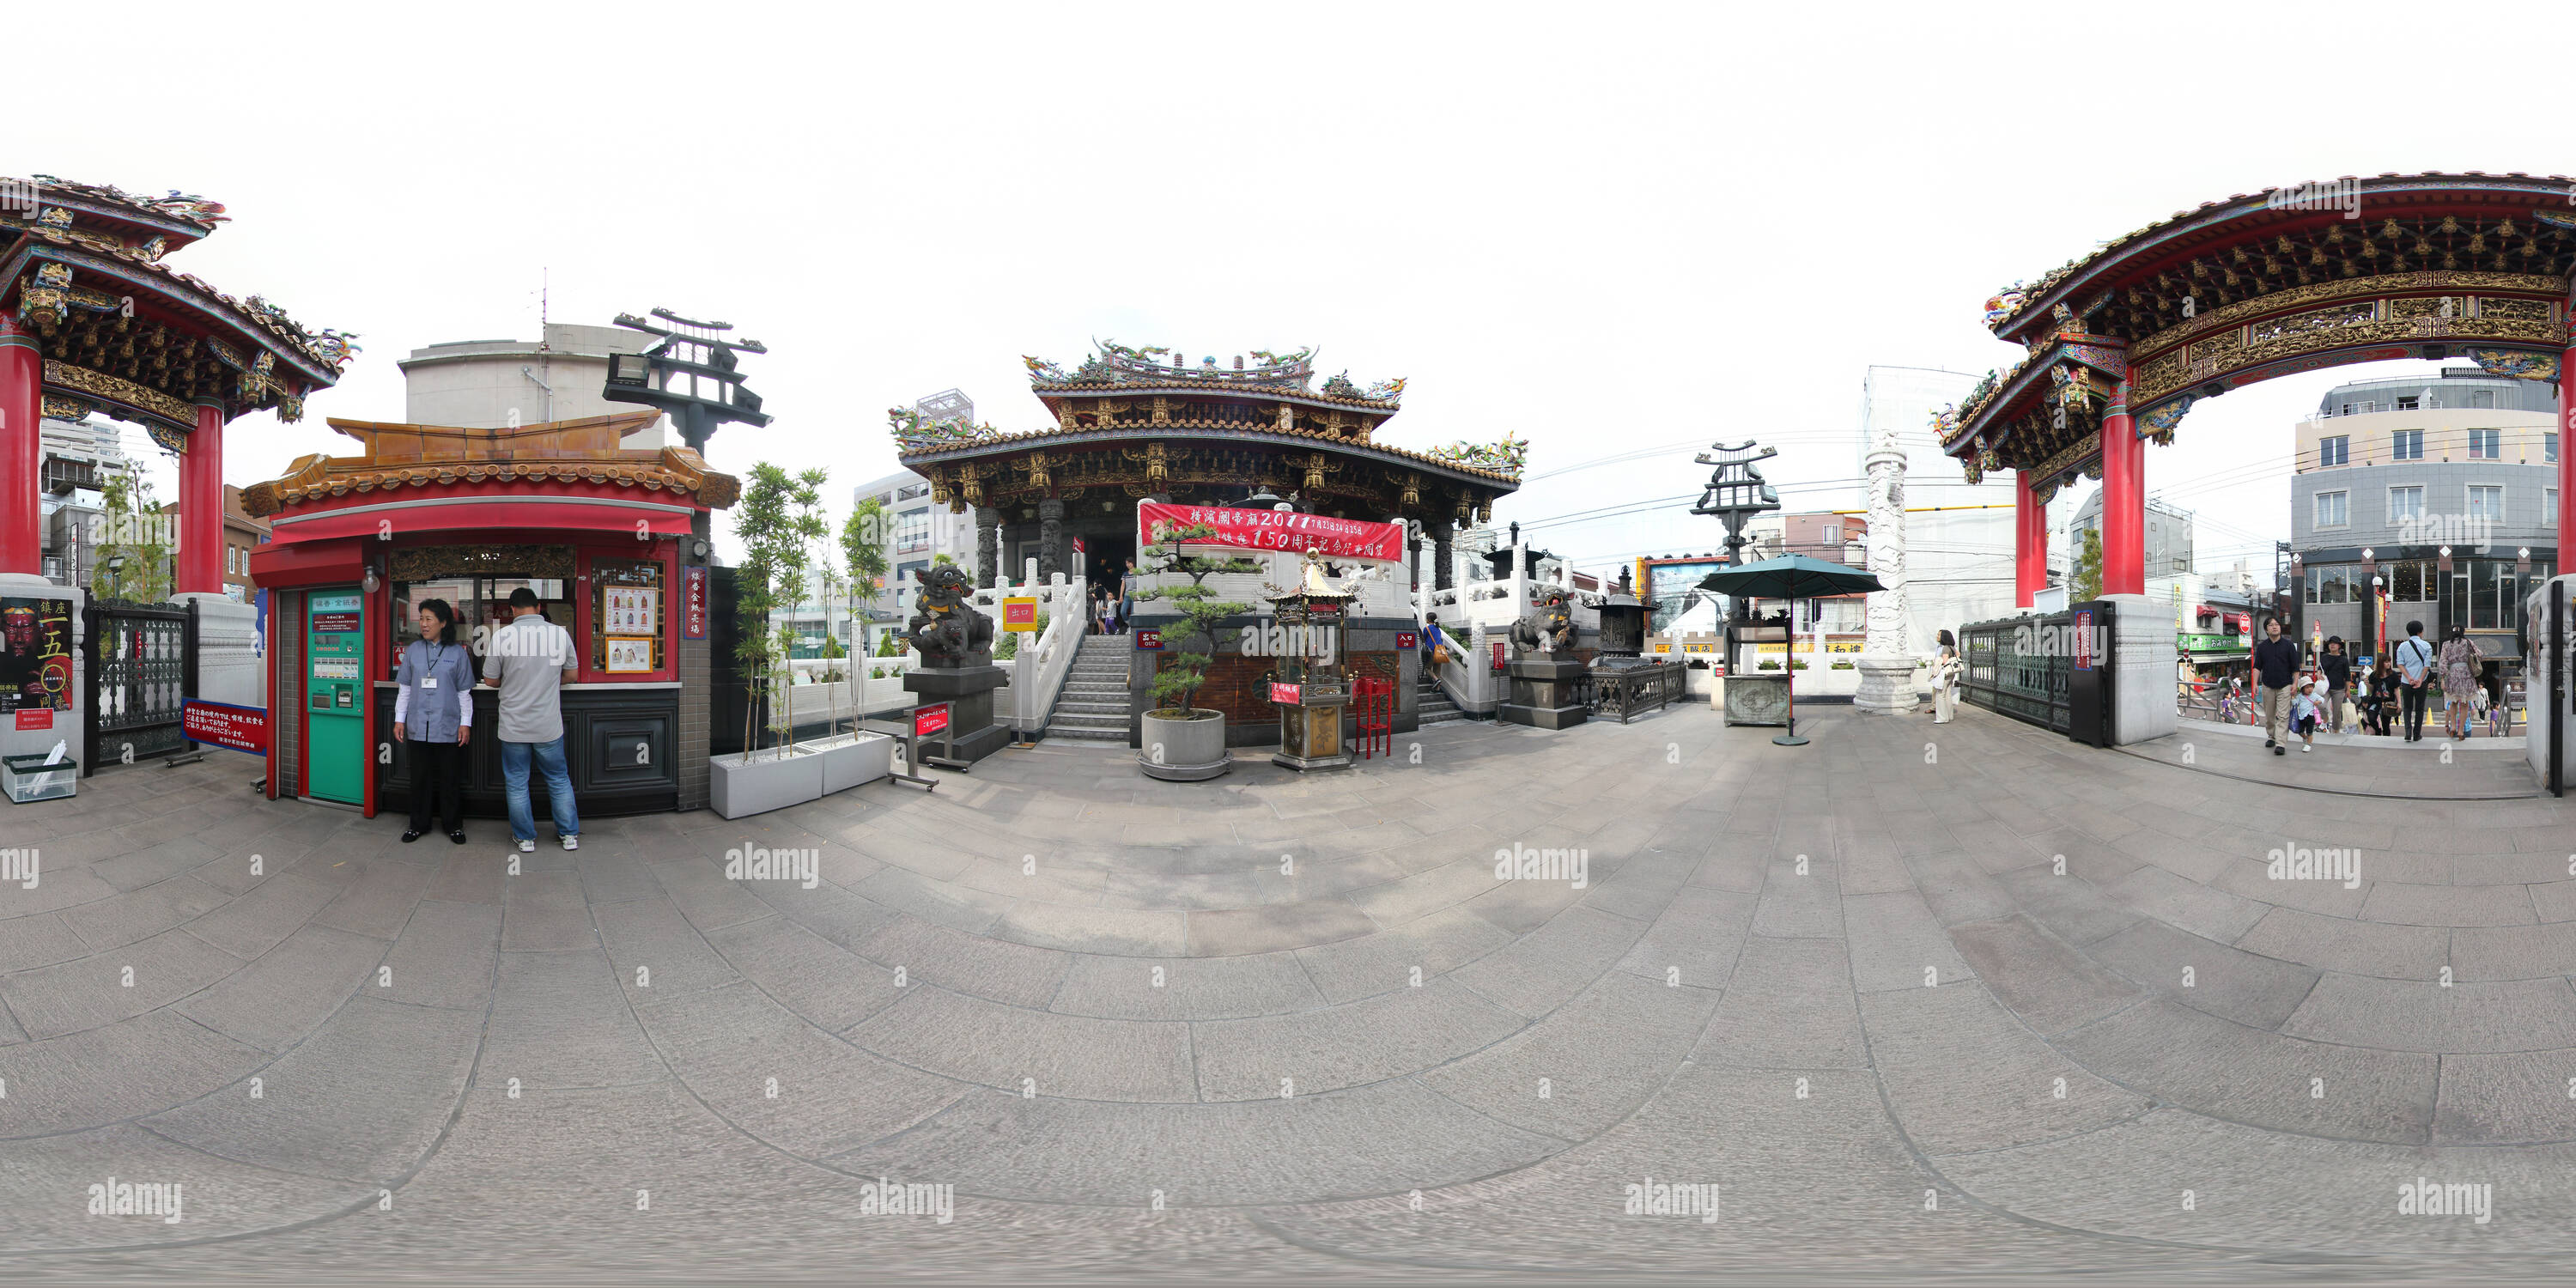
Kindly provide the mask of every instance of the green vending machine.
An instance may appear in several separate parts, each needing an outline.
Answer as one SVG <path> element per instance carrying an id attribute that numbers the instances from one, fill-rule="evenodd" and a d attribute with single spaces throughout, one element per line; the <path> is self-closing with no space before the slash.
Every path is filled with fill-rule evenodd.
<path id="1" fill-rule="evenodd" d="M 309 795 L 350 804 L 364 804 L 365 775 L 370 767 L 364 730 L 368 696 L 363 677 L 363 598 L 356 590 L 309 593 L 306 653 L 308 663 L 306 765 Z"/>

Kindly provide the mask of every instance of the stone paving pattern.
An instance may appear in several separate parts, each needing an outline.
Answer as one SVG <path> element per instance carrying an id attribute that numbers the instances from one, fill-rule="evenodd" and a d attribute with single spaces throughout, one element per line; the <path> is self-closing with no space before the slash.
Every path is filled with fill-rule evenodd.
<path id="1" fill-rule="evenodd" d="M 1303 778 L 1247 752 L 1213 784 L 1145 780 L 1124 748 L 1058 743 L 998 755 L 928 794 L 887 782 L 738 823 L 705 812 L 592 822 L 578 854 L 543 848 L 510 875 L 502 827 L 399 845 L 400 821 L 256 797 L 244 760 L 93 777 L 71 803 L 0 809 L 0 844 L 41 851 L 40 884 L 0 886 L 0 1264 L 21 1277 L 951 1274 L 1152 1277 L 1803 1272 L 1822 1277 L 2085 1274 L 2211 1280 L 2559 1275 L 2576 1247 L 2576 806 L 2546 797 L 2466 802 L 2338 794 L 2315 787 L 2509 785 L 2495 761 L 2333 747 L 2283 763 L 2238 740 L 2105 753 L 1972 710 L 1953 725 L 1810 711 L 1796 752 L 1692 708 L 1556 733 L 1460 722 L 1398 739 L 1396 759 Z M 2416 1178 L 2492 1184 L 2492 1220 L 2397 1214 L 2398 1185 Z M 183 1182 L 184 1221 L 88 1215 L 89 1184 Z M 955 1186 L 954 1220 L 860 1214 L 861 1186 L 878 1179 Z M 1626 1214 L 1624 1187 L 1650 1181 L 1722 1185 L 1718 1218 Z M 2358 851 L 2358 881 L 2271 879 L 2266 855 L 2284 846 Z M 1587 881 L 1497 880 L 1496 850 L 1582 850 Z M 729 849 L 813 852 L 816 881 L 725 879 Z"/>

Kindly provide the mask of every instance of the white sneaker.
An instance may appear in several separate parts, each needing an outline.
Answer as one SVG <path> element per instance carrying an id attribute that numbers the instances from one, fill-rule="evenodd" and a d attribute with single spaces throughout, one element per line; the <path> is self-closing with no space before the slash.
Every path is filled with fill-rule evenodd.
<path id="1" fill-rule="evenodd" d="M 2311 752 L 2313 749 L 2312 744 L 2303 743 L 2301 749 L 2302 753 Z"/>
<path id="2" fill-rule="evenodd" d="M 532 853 L 535 848 L 535 842 L 532 838 L 517 841 L 518 850 L 522 853 Z"/>
<path id="3" fill-rule="evenodd" d="M 580 847 L 577 833 L 572 835 L 565 835 L 560 838 L 562 849 L 566 851 L 575 851 Z"/>

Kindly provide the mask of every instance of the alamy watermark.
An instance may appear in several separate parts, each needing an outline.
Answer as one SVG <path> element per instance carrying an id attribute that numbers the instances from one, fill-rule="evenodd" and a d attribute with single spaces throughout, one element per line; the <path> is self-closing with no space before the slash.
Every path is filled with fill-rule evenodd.
<path id="1" fill-rule="evenodd" d="M 2105 629 L 2099 623 L 2081 627 L 2073 624 L 2041 623 L 2019 625 L 2014 628 L 2013 647 L 2016 655 L 2024 657 L 2079 657 L 2102 658 L 2107 650 Z"/>
<path id="2" fill-rule="evenodd" d="M 0 177 L 0 212 L 13 213 L 31 219 L 41 211 L 40 186 L 32 179 Z"/>
<path id="3" fill-rule="evenodd" d="M 930 1216 L 936 1224 L 947 1225 L 954 1219 L 954 1184 L 897 1183 L 881 1177 L 860 1187 L 860 1215 Z"/>
<path id="4" fill-rule="evenodd" d="M 726 851 L 725 879 L 729 881 L 760 880 L 792 880 L 800 882 L 803 889 L 815 889 L 819 882 L 819 848 L 771 849 L 746 844 Z"/>
<path id="5" fill-rule="evenodd" d="M 179 1224 L 183 1218 L 184 1196 L 182 1183 L 163 1183 L 121 1182 L 111 1174 L 104 1183 L 88 1185 L 88 1213 L 92 1215 L 115 1216 L 158 1216 L 166 1224 Z"/>
<path id="6" fill-rule="evenodd" d="M 1540 849 L 1517 844 L 1510 848 L 1496 850 L 1495 878 L 1499 880 L 1567 881 L 1574 890 L 1588 887 L 1588 849 Z"/>
<path id="7" fill-rule="evenodd" d="M 2403 515 L 2394 524 L 2399 545 L 2467 547 L 2482 555 L 2490 551 L 2498 522 L 2488 515 L 2441 514 Z"/>
<path id="8" fill-rule="evenodd" d="M 1720 1210 L 1721 1186 L 1715 1183 L 1657 1182 L 1649 1176 L 1641 1183 L 1629 1183 L 1624 1186 L 1625 1197 L 1624 1212 L 1629 1215 L 1674 1216 L 1698 1216 L 1703 1224 L 1713 1224 L 1718 1218 Z"/>
<path id="9" fill-rule="evenodd" d="M 2304 183 L 2269 189 L 2265 195 L 2267 209 L 2314 211 L 2341 211 L 2346 220 L 2357 220 L 2360 216 L 2361 197 L 2358 178 L 2346 177 L 2334 180 Z"/>
<path id="10" fill-rule="evenodd" d="M 2284 846 L 2268 851 L 2266 875 L 2271 880 L 2311 880 L 2340 881 L 2345 889 L 2357 889 L 2361 880 L 2358 874 L 2359 849 L 2349 848 L 2320 849 L 2299 846 L 2285 839 Z"/>
<path id="11" fill-rule="evenodd" d="M 16 881 L 22 889 L 32 890 L 39 886 L 39 874 L 40 851 L 33 847 L 0 849 L 0 884 Z"/>
<path id="12" fill-rule="evenodd" d="M 2448 1216 L 2468 1216 L 2474 1225 L 2487 1225 L 2492 1219 L 2492 1183 L 2453 1183 L 2435 1182 L 2420 1176 L 2412 1182 L 2400 1183 L 2397 1212 L 2402 1215 Z"/>

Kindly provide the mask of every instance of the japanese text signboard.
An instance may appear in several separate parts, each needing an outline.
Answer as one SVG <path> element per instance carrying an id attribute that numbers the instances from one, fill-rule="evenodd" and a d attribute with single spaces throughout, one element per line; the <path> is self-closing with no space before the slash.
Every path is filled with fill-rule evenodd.
<path id="1" fill-rule="evenodd" d="M 684 590 L 683 635 L 689 639 L 706 639 L 709 611 L 708 569 L 703 566 L 684 567 Z"/>
<path id="2" fill-rule="evenodd" d="M 950 704 L 944 702 L 923 705 L 914 709 L 914 733 L 916 737 L 925 737 L 948 730 L 950 722 Z"/>
<path id="3" fill-rule="evenodd" d="M 191 740 L 248 753 L 264 755 L 268 752 L 267 713 L 265 709 L 191 699 L 183 699 L 183 733 Z"/>

